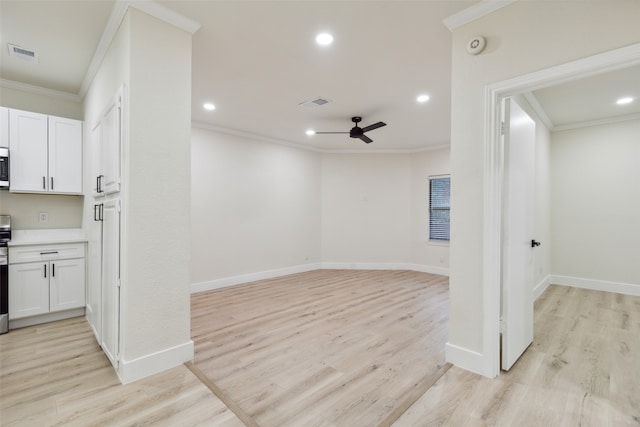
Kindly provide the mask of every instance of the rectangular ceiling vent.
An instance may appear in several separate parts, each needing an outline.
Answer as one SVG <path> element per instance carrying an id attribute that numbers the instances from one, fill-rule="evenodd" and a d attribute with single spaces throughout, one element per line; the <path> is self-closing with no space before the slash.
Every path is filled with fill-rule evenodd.
<path id="1" fill-rule="evenodd" d="M 309 101 L 303 102 L 298 105 L 300 105 L 307 108 L 314 108 L 330 103 L 331 101 L 325 98 L 318 97 L 318 98 Z"/>
<path id="2" fill-rule="evenodd" d="M 19 46 L 11 44 L 8 44 L 9 52 L 10 56 L 14 56 L 28 61 L 35 62 L 39 62 L 39 53 L 35 51 L 23 48 Z"/>

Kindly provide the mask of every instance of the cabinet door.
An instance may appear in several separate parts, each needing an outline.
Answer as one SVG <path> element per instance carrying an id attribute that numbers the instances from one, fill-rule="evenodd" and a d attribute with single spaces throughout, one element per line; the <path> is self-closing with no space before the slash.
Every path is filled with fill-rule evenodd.
<path id="1" fill-rule="evenodd" d="M 84 307 L 85 303 L 85 259 L 71 259 L 69 260 L 60 260 L 50 262 L 50 294 L 49 311 L 51 312 Z"/>
<path id="2" fill-rule="evenodd" d="M 82 194 L 82 121 L 49 116 L 49 192 L 69 194 Z"/>
<path id="3" fill-rule="evenodd" d="M 119 322 L 120 316 L 120 200 L 112 200 L 103 204 L 103 228 L 102 251 L 103 262 L 102 275 L 102 339 L 101 346 L 114 367 L 118 367 L 119 338 L 120 334 Z"/>
<path id="4" fill-rule="evenodd" d="M 10 191 L 36 192 L 48 192 L 48 144 L 47 140 L 48 126 L 48 120 L 47 115 L 10 109 L 9 114 L 9 142 L 11 167 L 10 168 Z"/>
<path id="5" fill-rule="evenodd" d="M 49 277 L 50 273 L 48 263 L 39 263 L 30 263 L 9 265 L 9 318 L 14 319 L 47 313 L 49 312 Z"/>
<path id="6" fill-rule="evenodd" d="M 9 137 L 9 110 L 4 107 L 0 107 L 0 147 L 8 147 Z"/>
<path id="7" fill-rule="evenodd" d="M 91 326 L 98 342 L 101 343 L 102 332 L 101 303 L 102 263 L 102 236 L 101 205 L 96 204 L 92 213 L 93 221 L 89 224 L 88 247 L 87 282 L 86 309 L 86 316 L 87 320 Z"/>
<path id="8" fill-rule="evenodd" d="M 104 194 L 102 189 L 103 173 L 102 158 L 103 158 L 102 135 L 102 124 L 99 122 L 93 129 L 91 133 L 90 147 L 91 153 L 91 174 L 92 180 L 91 184 L 92 188 L 92 194 L 94 198 L 103 196 Z"/>
<path id="9" fill-rule="evenodd" d="M 121 153 L 122 131 L 121 97 L 119 94 L 114 100 L 105 113 L 101 122 L 102 168 L 101 186 L 104 194 L 112 194 L 120 191 L 121 171 Z"/>

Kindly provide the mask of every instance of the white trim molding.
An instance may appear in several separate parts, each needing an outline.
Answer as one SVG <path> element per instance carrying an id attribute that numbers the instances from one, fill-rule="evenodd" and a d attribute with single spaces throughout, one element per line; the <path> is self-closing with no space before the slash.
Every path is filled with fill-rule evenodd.
<path id="1" fill-rule="evenodd" d="M 501 227 L 502 223 L 503 162 L 499 122 L 502 99 L 564 82 L 570 81 L 608 71 L 640 64 L 640 43 L 635 44 L 577 60 L 496 83 L 485 87 L 485 96 L 484 119 L 485 123 L 484 148 L 483 251 L 483 272 L 482 276 L 483 298 L 483 352 L 481 356 L 486 359 L 483 366 L 487 369 L 480 374 L 493 378 L 500 373 L 500 317 L 501 313 L 500 300 L 501 295 L 502 247 Z M 465 369 L 474 370 L 478 365 L 455 364 Z"/>
<path id="2" fill-rule="evenodd" d="M 416 264 L 400 263 L 352 263 L 322 262 L 282 268 L 260 272 L 239 275 L 203 282 L 195 283 L 191 285 L 191 293 L 201 292 L 233 286 L 263 280 L 322 269 L 325 270 L 407 270 L 427 273 L 448 276 L 449 272 L 448 268 L 428 266 Z"/>
<path id="3" fill-rule="evenodd" d="M 308 264 L 252 273 L 243 274 L 204 282 L 195 283 L 191 285 L 191 293 L 195 293 L 222 288 L 263 280 L 321 269 L 321 265 L 317 263 L 312 264 Z"/>
<path id="4" fill-rule="evenodd" d="M 178 366 L 194 359 L 194 344 L 192 340 L 189 341 L 180 345 L 165 349 L 161 351 L 130 360 L 121 359 L 117 373 L 122 383 L 126 384 L 155 374 Z"/>
<path id="5" fill-rule="evenodd" d="M 133 7 L 154 17 L 192 34 L 199 30 L 200 24 L 171 10 L 166 7 L 151 0 L 138 1 L 132 0 L 117 0 L 114 5 L 110 16 L 88 68 L 79 91 L 78 95 L 81 100 L 85 97 L 94 78 L 104 58 L 113 39 L 127 12 L 129 7 Z"/>
<path id="6" fill-rule="evenodd" d="M 636 296 L 640 296 L 640 284 L 635 284 L 600 280 L 558 275 L 552 275 L 550 278 L 550 283 L 557 285 L 569 286 L 578 288 L 609 292 Z"/>
<path id="7" fill-rule="evenodd" d="M 57 99 L 79 103 L 83 100 L 79 95 L 68 92 L 60 91 L 46 88 L 6 79 L 0 79 L 0 86 L 4 88 L 17 90 L 25 92 Z"/>
<path id="8" fill-rule="evenodd" d="M 447 342 L 445 346 L 445 356 L 446 362 L 453 364 L 453 365 L 462 367 L 466 370 L 476 373 L 480 375 L 485 375 L 486 367 L 485 369 L 486 360 L 485 356 L 481 353 L 455 345 L 449 342 Z"/>
<path id="9" fill-rule="evenodd" d="M 533 292 L 534 294 L 534 301 L 538 299 L 546 290 L 550 285 L 552 282 L 551 277 L 553 276 L 549 275 L 548 274 L 545 278 L 536 285 L 535 284 Z"/>
<path id="10" fill-rule="evenodd" d="M 516 1 L 517 0 L 483 0 L 483 1 L 461 11 L 444 19 L 443 24 L 451 31 L 465 25 L 504 7 Z"/>

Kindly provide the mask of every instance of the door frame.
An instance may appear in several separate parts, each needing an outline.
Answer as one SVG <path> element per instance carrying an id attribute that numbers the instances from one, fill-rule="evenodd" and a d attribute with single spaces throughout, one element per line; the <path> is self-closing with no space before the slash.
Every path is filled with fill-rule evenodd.
<path id="1" fill-rule="evenodd" d="M 484 146 L 483 249 L 482 272 L 483 294 L 483 357 L 484 363 L 483 372 L 490 377 L 496 377 L 500 372 L 500 302 L 502 287 L 501 279 L 502 265 L 503 184 L 504 174 L 504 154 L 501 142 L 501 103 L 502 99 L 549 86 L 640 64 L 640 43 L 632 45 L 563 64 L 546 69 L 492 84 L 485 87 L 485 100 L 484 117 L 485 125 Z"/>

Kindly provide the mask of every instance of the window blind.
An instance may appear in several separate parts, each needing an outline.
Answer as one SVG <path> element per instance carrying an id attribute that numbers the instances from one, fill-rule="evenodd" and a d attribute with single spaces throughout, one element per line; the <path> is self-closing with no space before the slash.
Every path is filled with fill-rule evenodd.
<path id="1" fill-rule="evenodd" d="M 429 193 L 429 240 L 442 241 L 450 241 L 450 177 L 430 178 Z"/>

